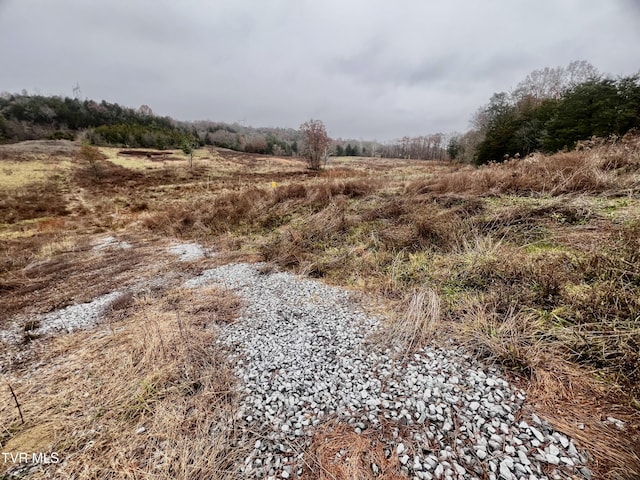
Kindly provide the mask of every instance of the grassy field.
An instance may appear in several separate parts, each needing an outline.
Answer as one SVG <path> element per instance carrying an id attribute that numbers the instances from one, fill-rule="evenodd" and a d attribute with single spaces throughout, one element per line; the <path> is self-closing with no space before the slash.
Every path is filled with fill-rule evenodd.
<path id="1" fill-rule="evenodd" d="M 233 452 L 233 429 L 226 427 L 234 408 L 233 379 L 222 352 L 211 350 L 213 332 L 203 325 L 232 318 L 239 302 L 223 291 L 201 300 L 192 298 L 175 283 L 162 290 L 132 296 L 113 306 L 108 326 L 99 333 L 82 332 L 44 341 L 29 339 L 28 317 L 101 295 L 140 277 L 151 278 L 172 269 L 197 272 L 214 259 L 183 265 L 173 263 L 160 247 L 173 239 L 195 240 L 222 253 L 216 263 L 233 259 L 260 260 L 366 294 L 389 318 L 384 341 L 402 342 L 408 351 L 430 342 L 456 341 L 487 361 L 499 363 L 528 392 L 530 405 L 589 450 L 598 478 L 638 478 L 640 469 L 640 136 L 579 151 L 532 157 L 478 168 L 450 163 L 337 157 L 321 172 L 310 172 L 302 161 L 217 150 L 198 150 L 191 170 L 183 153 L 172 152 L 164 156 L 122 155 L 115 149 L 103 149 L 96 165 L 90 165 L 72 145 L 30 144 L 0 148 L 0 328 L 17 318 L 26 335 L 20 362 L 3 360 L 2 370 L 30 418 L 21 425 L 11 395 L 3 388 L 0 398 L 0 441 L 5 449 L 58 448 L 68 460 L 64 474 L 77 478 L 90 477 L 87 458 L 102 478 L 142 478 L 152 467 L 134 462 L 135 452 L 153 452 L 155 442 L 167 442 L 162 449 L 178 468 L 154 471 L 158 478 L 224 478 L 230 463 L 242 452 Z M 114 235 L 137 246 L 132 252 L 119 250 L 99 255 L 90 247 L 103 235 Z M 151 431 L 131 436 L 143 418 L 152 422 Z M 627 428 L 622 433 L 606 417 L 622 420 Z M 221 433 L 213 445 L 206 434 L 218 427 Z M 119 370 L 114 372 L 112 358 L 125 358 Z M 207 378 L 209 383 L 194 388 L 194 379 Z"/>

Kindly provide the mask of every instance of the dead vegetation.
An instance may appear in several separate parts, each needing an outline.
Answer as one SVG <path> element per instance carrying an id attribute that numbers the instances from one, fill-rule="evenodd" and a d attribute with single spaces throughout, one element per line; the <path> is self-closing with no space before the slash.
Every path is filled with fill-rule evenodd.
<path id="1" fill-rule="evenodd" d="M 631 479 L 640 471 L 640 257 L 640 137 L 629 136 L 616 142 L 587 145 L 583 150 L 511 161 L 479 168 L 450 164 L 372 159 L 344 161 L 314 175 L 300 162 L 223 151 L 209 152 L 211 160 L 196 160 L 189 170 L 185 159 L 149 170 L 132 170 L 103 159 L 103 175 L 98 181 L 76 164 L 67 184 L 58 179 L 54 198 L 35 195 L 31 203 L 11 200 L 0 240 L 0 309 L 9 316 L 30 311 L 46 311 L 111 289 L 113 284 L 131 281 L 126 272 L 139 260 L 123 251 L 113 251 L 99 260 L 80 239 L 98 232 L 120 232 L 143 238 L 179 237 L 198 241 L 335 283 L 359 289 L 381 299 L 391 318 L 388 335 L 410 350 L 431 341 L 453 338 L 483 358 L 499 363 L 530 391 L 529 399 L 556 427 L 587 445 L 600 479 Z M 336 424 L 315 440 L 314 453 L 319 459 L 309 479 L 330 473 L 341 479 L 363 461 L 362 451 L 350 457 L 357 460 L 333 464 L 336 445 L 353 444 L 374 452 L 373 439 L 352 438 Z M 239 306 L 218 291 L 199 298 L 186 291 L 174 291 L 161 302 L 174 305 L 181 322 L 193 322 L 193 327 L 234 320 L 218 313 L 219 303 L 233 310 Z M 113 306 L 113 317 L 122 323 L 139 317 L 138 299 L 124 298 Z M 625 420 L 624 432 L 606 423 L 607 415 Z"/>
<path id="2" fill-rule="evenodd" d="M 112 305 L 112 321 L 97 331 L 76 333 L 53 339 L 42 345 L 37 370 L 26 365 L 10 374 L 11 382 L 25 417 L 22 425 L 11 402 L 0 402 L 0 417 L 3 425 L 0 440 L 4 452 L 31 451 L 57 452 L 64 463 L 50 467 L 43 466 L 30 478 L 49 478 L 47 468 L 55 468 L 55 478 L 175 478 L 190 479 L 235 478 L 234 467 L 244 451 L 233 446 L 234 436 L 233 415 L 236 398 L 233 374 L 225 352 L 215 345 L 215 332 L 209 326 L 210 317 L 194 316 L 175 300 L 189 298 L 189 292 L 172 290 L 154 297 L 144 294 L 123 299 Z M 205 291 L 207 302 L 202 307 L 220 321 L 228 321 L 235 316 L 239 304 L 228 292 L 221 296 Z M 125 305 L 129 312 L 125 319 L 115 314 Z M 24 371 L 30 371 L 30 375 L 19 375 Z"/>
<path id="3" fill-rule="evenodd" d="M 317 429 L 312 440 L 311 446 L 306 456 L 306 467 L 303 472 L 302 479 L 332 480 L 337 479 L 364 479 L 399 480 L 409 478 L 401 472 L 397 452 L 393 451 L 390 456 L 385 453 L 386 446 L 382 433 L 371 430 L 356 434 L 352 426 L 336 421 L 328 421 Z M 377 472 L 373 474 L 371 464 L 376 464 Z"/>

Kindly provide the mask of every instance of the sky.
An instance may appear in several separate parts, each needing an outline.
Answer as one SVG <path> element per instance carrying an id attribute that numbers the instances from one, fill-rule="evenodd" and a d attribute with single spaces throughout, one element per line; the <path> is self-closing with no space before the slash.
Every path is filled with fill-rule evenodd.
<path id="1" fill-rule="evenodd" d="M 567 65 L 574 60 L 587 60 L 603 73 L 626 76 L 640 71 L 640 0 L 272 0 L 0 0 L 0 92 L 26 91 L 48 95 L 73 96 L 73 87 L 79 85 L 82 98 L 114 102 L 136 108 L 146 103 L 157 114 L 183 120 L 229 121 L 257 127 L 297 127 L 310 118 L 323 120 L 331 137 L 381 140 L 440 132 L 467 131 L 472 114 L 496 92 L 511 90 L 533 70 Z"/>

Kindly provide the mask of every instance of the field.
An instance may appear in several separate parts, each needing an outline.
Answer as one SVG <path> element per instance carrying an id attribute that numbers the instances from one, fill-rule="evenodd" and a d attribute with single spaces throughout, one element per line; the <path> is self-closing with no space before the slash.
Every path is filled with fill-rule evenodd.
<path id="1" fill-rule="evenodd" d="M 200 297 L 181 286 L 183 277 L 230 261 L 260 261 L 363 294 L 388 321 L 382 341 L 398 342 L 410 350 L 429 343 L 456 342 L 481 358 L 500 365 L 527 393 L 530 407 L 589 451 L 594 478 L 627 479 L 640 477 L 640 136 L 628 136 L 615 142 L 590 144 L 578 151 L 531 157 L 478 168 L 458 164 L 370 158 L 332 158 L 321 172 L 309 171 L 302 160 L 243 154 L 222 149 L 197 150 L 192 169 L 183 153 L 155 154 L 104 149 L 92 160 L 72 142 L 32 142 L 0 147 L 0 329 L 20 331 L 20 342 L 1 344 L 0 368 L 6 381 L 0 388 L 0 441 L 3 451 L 59 451 L 66 459 L 63 470 L 35 469 L 31 478 L 47 478 L 55 470 L 59 478 L 146 478 L 153 467 L 154 478 L 233 478 L 228 469 L 243 453 L 234 448 L 233 414 L 237 399 L 234 375 L 222 349 L 212 348 L 216 332 L 208 326 L 233 321 L 243 303 L 230 292 L 215 289 Z M 95 329 L 39 339 L 32 318 L 117 291 L 122 293 L 108 302 L 108 320 Z M 182 263 L 166 250 L 173 244 L 196 242 L 216 253 Z M 151 457 L 160 431 L 167 460 L 160 469 L 134 460 L 142 453 Z M 150 428 L 137 431 L 142 418 Z"/>

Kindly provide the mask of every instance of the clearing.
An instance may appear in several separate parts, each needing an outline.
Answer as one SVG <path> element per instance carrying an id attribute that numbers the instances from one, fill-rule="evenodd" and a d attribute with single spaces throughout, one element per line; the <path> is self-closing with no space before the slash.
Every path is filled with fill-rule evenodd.
<path id="1" fill-rule="evenodd" d="M 534 157 L 478 169 L 451 163 L 361 158 L 333 158 L 325 170 L 314 173 L 296 159 L 243 154 L 222 149 L 198 150 L 191 170 L 183 153 L 104 150 L 96 165 L 87 164 L 72 142 L 30 142 L 0 147 L 0 367 L 6 384 L 0 388 L 0 473 L 6 478 L 488 478 L 637 478 L 640 474 L 640 263 L 640 138 L 631 136 L 584 151 Z M 49 455 L 48 462 L 33 462 L 32 453 Z"/>

